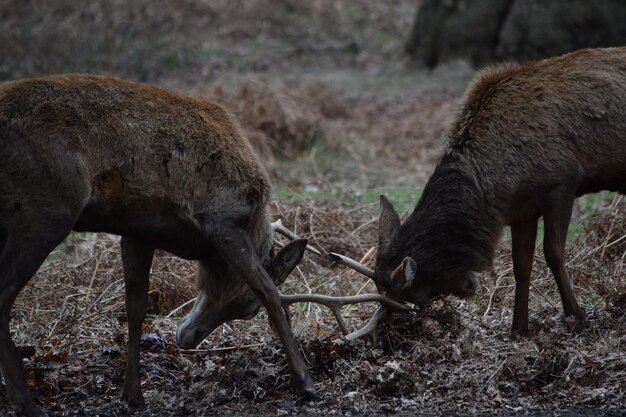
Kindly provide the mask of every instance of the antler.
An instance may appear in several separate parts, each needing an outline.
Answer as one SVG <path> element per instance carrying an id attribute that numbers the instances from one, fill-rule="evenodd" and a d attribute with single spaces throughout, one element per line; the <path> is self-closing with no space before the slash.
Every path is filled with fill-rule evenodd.
<path id="1" fill-rule="evenodd" d="M 391 309 L 410 312 L 411 308 L 382 294 L 374 293 L 351 296 L 329 296 L 317 294 L 298 294 L 292 295 L 280 294 L 281 303 L 289 320 L 289 305 L 300 302 L 311 302 L 323 305 L 329 308 L 337 321 L 343 335 L 345 339 L 351 341 L 363 337 L 368 337 L 375 343 L 378 323 L 387 313 Z M 381 304 L 368 321 L 360 328 L 351 333 L 341 313 L 341 308 L 346 305 L 364 302 L 377 302 Z M 371 278 L 375 278 L 375 271 L 355 260 L 343 255 L 331 252 L 329 255 L 331 259 Z M 291 239 L 299 239 L 299 237 L 284 226 L 279 219 L 272 223 L 273 230 Z M 307 249 L 321 256 L 318 250 L 307 244 Z"/>
<path id="2" fill-rule="evenodd" d="M 324 305 L 329 308 L 335 317 L 345 339 L 350 341 L 355 340 L 361 337 L 368 336 L 374 341 L 376 340 L 376 331 L 378 323 L 386 314 L 390 307 L 402 311 L 410 311 L 411 308 L 381 294 L 365 294 L 353 296 L 334 297 L 316 294 L 305 294 L 289 295 L 281 294 L 280 298 L 287 315 L 289 305 L 299 302 L 312 302 Z M 350 332 L 341 313 L 341 307 L 348 304 L 362 303 L 363 302 L 379 302 L 382 304 L 364 326 L 352 332 Z"/>
<path id="3" fill-rule="evenodd" d="M 281 219 L 279 219 L 271 223 L 272 229 L 273 231 L 281 234 L 293 240 L 300 239 L 297 235 L 283 225 Z M 307 243 L 306 249 L 316 254 L 321 256 L 323 254 L 314 247 L 308 244 Z"/>
<path id="4" fill-rule="evenodd" d="M 369 278 L 373 279 L 375 276 L 375 271 L 368 267 L 346 256 L 332 252 L 330 252 L 329 257 L 333 260 L 342 264 L 361 273 Z"/>

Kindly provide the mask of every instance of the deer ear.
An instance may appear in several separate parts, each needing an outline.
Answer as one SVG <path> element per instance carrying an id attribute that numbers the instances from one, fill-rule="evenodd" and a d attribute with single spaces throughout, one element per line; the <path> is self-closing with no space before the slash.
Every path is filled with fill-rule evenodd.
<path id="1" fill-rule="evenodd" d="M 399 216 L 392 204 L 384 195 L 380 195 L 380 209 L 381 211 L 379 219 L 379 252 L 384 252 L 387 248 L 388 245 L 398 232 L 401 224 Z"/>
<path id="2" fill-rule="evenodd" d="M 400 290 L 409 289 L 413 283 L 417 270 L 417 266 L 414 260 L 410 257 L 405 257 L 401 264 L 395 269 L 391 275 L 391 285 L 396 291 Z"/>
<path id="3" fill-rule="evenodd" d="M 272 278 L 277 286 L 282 284 L 293 270 L 300 262 L 305 251 L 308 241 L 305 239 L 299 239 L 291 242 L 284 246 L 276 255 L 274 259 Z"/>

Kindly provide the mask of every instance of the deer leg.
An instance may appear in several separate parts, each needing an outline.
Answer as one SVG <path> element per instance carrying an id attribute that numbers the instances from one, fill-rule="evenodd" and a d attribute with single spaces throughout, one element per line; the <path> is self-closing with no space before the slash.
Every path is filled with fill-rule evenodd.
<path id="1" fill-rule="evenodd" d="M 140 351 L 140 339 L 142 332 L 142 326 L 147 306 L 148 300 L 149 274 L 154 252 L 154 248 L 140 241 L 123 237 L 121 243 L 125 285 L 127 315 L 128 319 L 128 337 L 127 358 L 122 397 L 131 408 L 140 409 L 146 408 L 141 388 L 141 380 L 139 371 Z"/>
<path id="2" fill-rule="evenodd" d="M 9 399 L 14 404 L 16 414 L 31 417 L 42 416 L 42 412 L 32 399 L 26 388 L 26 378 L 22 360 L 10 335 L 10 312 L 16 298 L 21 290 L 35 273 L 48 255 L 69 233 L 72 229 L 73 221 L 64 216 L 53 218 L 49 214 L 45 221 L 45 225 L 40 216 L 26 221 L 25 216 L 20 219 L 11 218 L 11 228 L 7 230 L 4 247 L 0 257 L 0 366 Z"/>
<path id="3" fill-rule="evenodd" d="M 583 330 L 585 326 L 585 314 L 578 304 L 575 297 L 572 286 L 565 269 L 564 255 L 568 226 L 570 221 L 573 203 L 575 196 L 568 192 L 556 192 L 551 194 L 543 210 L 544 223 L 545 227 L 544 246 L 544 252 L 547 263 L 556 280 L 557 285 L 563 305 L 565 320 L 572 316 L 575 320 L 572 330 L 579 332 Z"/>
<path id="4" fill-rule="evenodd" d="M 303 358 L 300 354 L 293 334 L 282 306 L 277 287 L 263 267 L 255 251 L 249 234 L 236 226 L 219 225 L 212 230 L 210 238 L 220 253 L 236 273 L 241 276 L 250 287 L 257 295 L 267 310 L 270 322 L 280 338 L 291 372 L 292 380 L 298 392 L 308 399 L 318 399 L 313 383 Z"/>
<path id="5" fill-rule="evenodd" d="M 511 335 L 528 336 L 528 306 L 530 281 L 534 257 L 535 245 L 537 230 L 537 220 L 534 221 L 511 225 L 513 269 L 516 284 L 515 289 L 515 299 L 513 319 Z"/>

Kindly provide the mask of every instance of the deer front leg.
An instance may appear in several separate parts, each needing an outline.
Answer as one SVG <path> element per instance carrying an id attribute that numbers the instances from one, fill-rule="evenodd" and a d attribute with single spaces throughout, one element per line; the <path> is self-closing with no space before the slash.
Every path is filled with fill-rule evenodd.
<path id="1" fill-rule="evenodd" d="M 278 289 L 262 266 L 261 262 L 256 254 L 249 234 L 237 226 L 224 222 L 220 222 L 210 227 L 210 239 L 230 266 L 249 286 L 257 295 L 267 310 L 269 319 L 280 339 L 291 371 L 292 381 L 297 391 L 308 399 L 318 399 L 313 383 L 303 358 L 299 353 L 295 339 L 284 311 L 281 304 Z"/>
<path id="2" fill-rule="evenodd" d="M 121 241 L 123 267 L 124 273 L 128 327 L 129 331 L 128 336 L 127 358 L 122 397 L 132 409 L 145 409 L 145 404 L 141 388 L 141 380 L 139 371 L 140 351 L 140 339 L 142 331 L 142 327 L 148 300 L 149 274 L 155 248 L 133 239 L 123 237 Z"/>
<path id="3" fill-rule="evenodd" d="M 14 218 L 4 237 L 4 241 L 0 241 L 1 252 L 0 257 L 0 367 L 9 399 L 14 405 L 16 414 L 31 417 L 38 417 L 44 414 L 34 402 L 27 390 L 25 374 L 22 359 L 13 343 L 10 332 L 10 312 L 17 295 L 35 273 L 47 256 L 70 232 L 74 219 L 61 210 L 55 212 L 51 210 L 47 217 L 40 217 L 25 215 Z M 0 223 L 0 230 L 5 225 Z"/>
<path id="4" fill-rule="evenodd" d="M 546 201 L 543 212 L 545 228 L 544 247 L 544 252 L 547 263 L 556 280 L 563 306 L 565 319 L 571 317 L 576 321 L 570 326 L 574 332 L 581 332 L 585 327 L 585 314 L 576 301 L 572 286 L 565 269 L 564 255 L 567 233 L 572 211 L 574 195 L 565 190 L 558 189 L 551 193 Z"/>
<path id="5" fill-rule="evenodd" d="M 512 336 L 528 336 L 528 307 L 530 282 L 534 257 L 536 235 L 537 233 L 537 220 L 529 222 L 511 225 L 513 269 L 516 283 L 515 290 L 515 299 L 513 320 L 511 332 Z"/>
<path id="6" fill-rule="evenodd" d="M 26 378 L 21 357 L 18 353 L 14 343 L 11 339 L 9 327 L 10 315 L 10 308 L 13 302 L 10 298 L 14 299 L 14 295 L 0 288 L 0 304 L 3 308 L 0 312 L 0 366 L 9 399 L 13 404 L 15 408 L 16 415 L 23 415 L 29 417 L 39 417 L 43 414 L 39 407 L 35 404 L 27 390 L 26 385 Z"/>

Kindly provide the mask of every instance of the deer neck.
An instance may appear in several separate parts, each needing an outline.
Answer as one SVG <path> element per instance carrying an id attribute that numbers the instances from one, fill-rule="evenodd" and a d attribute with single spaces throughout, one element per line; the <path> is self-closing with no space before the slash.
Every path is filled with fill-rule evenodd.
<path id="1" fill-rule="evenodd" d="M 405 242 L 410 250 L 404 251 L 404 256 L 408 255 L 435 273 L 439 270 L 480 271 L 490 268 L 494 257 L 495 247 L 503 229 L 504 222 L 500 207 L 492 203 L 480 187 L 476 178 L 454 166 L 439 166 L 425 187 L 423 195 L 414 211 L 400 229 L 400 241 Z"/>

